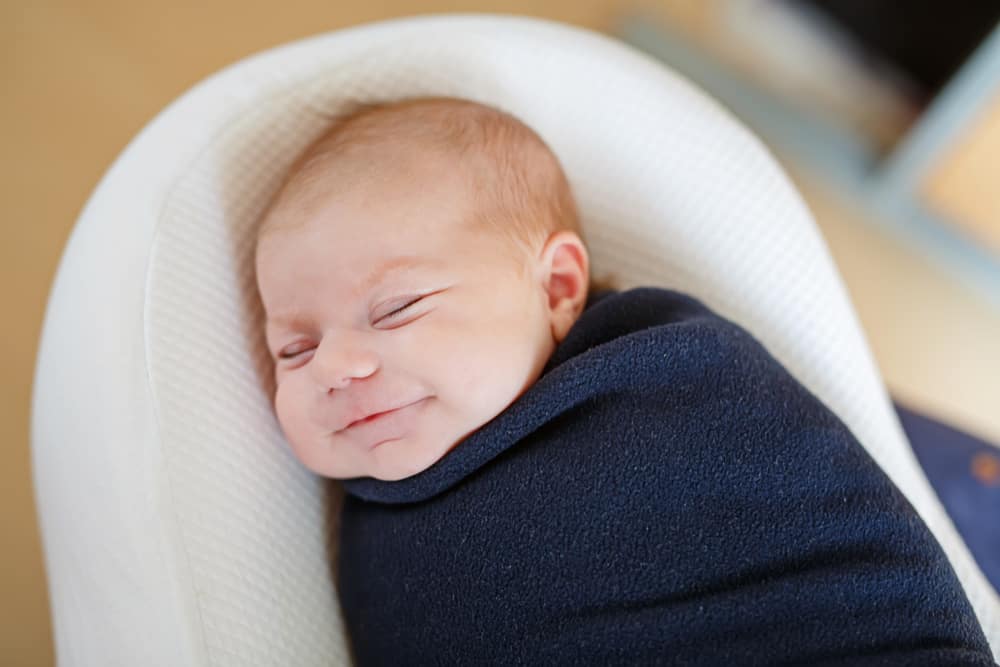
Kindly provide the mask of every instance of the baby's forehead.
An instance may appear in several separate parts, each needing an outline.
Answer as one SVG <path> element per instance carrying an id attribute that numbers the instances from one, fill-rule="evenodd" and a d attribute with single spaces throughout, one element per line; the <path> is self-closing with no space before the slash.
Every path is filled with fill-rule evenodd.
<path id="1" fill-rule="evenodd" d="M 293 165 L 289 172 L 272 208 L 283 217 L 308 213 L 328 198 L 341 196 L 345 198 L 360 194 L 371 197 L 403 197 L 430 189 L 455 196 L 468 196 L 477 190 L 475 181 L 470 176 L 475 159 L 466 154 L 417 141 L 402 141 L 391 147 L 379 146 L 357 147 L 354 151 L 336 152 L 330 147 L 319 149 L 306 163 Z M 485 193 L 478 191 L 479 199 Z"/>
<path id="2" fill-rule="evenodd" d="M 387 115 L 376 114 L 360 119 L 356 126 L 342 134 L 319 138 L 294 162 L 261 227 L 292 227 L 308 219 L 331 195 L 367 190 L 367 196 L 404 198 L 415 189 L 434 186 L 435 196 L 463 198 L 467 222 L 475 225 L 480 233 L 496 233 L 506 241 L 537 236 L 556 206 L 551 188 L 538 185 L 549 181 L 547 171 L 554 162 L 537 155 L 543 145 L 514 139 L 509 132 L 494 133 L 491 129 L 499 122 L 490 114 L 479 116 L 480 131 L 448 135 L 424 132 L 424 128 L 456 113 L 455 108 L 398 109 Z"/>
<path id="3" fill-rule="evenodd" d="M 494 228 L 484 225 L 479 211 L 460 204 L 452 207 L 436 206 L 433 201 L 422 203 L 411 210 L 404 201 L 397 206 L 362 212 L 352 207 L 340 208 L 335 204 L 315 215 L 276 215 L 269 228 L 258 235 L 254 256 L 259 270 L 269 274 L 340 264 L 347 268 L 386 264 L 394 270 L 439 266 L 446 262 L 456 263 L 466 250 L 494 235 L 499 239 L 500 235 Z"/>
<path id="4" fill-rule="evenodd" d="M 462 229 L 456 224 L 482 219 L 492 203 L 493 196 L 490 190 L 479 187 L 474 179 L 469 178 L 467 167 L 460 156 L 414 149 L 409 153 L 394 153 L 376 159 L 360 157 L 319 157 L 289 177 L 262 217 L 258 236 L 262 237 L 273 229 L 294 229 L 303 227 L 307 221 L 323 218 L 323 209 L 340 202 L 355 207 L 364 206 L 365 210 L 388 212 L 386 220 L 407 217 L 391 215 L 398 211 L 407 211 L 433 218 L 435 222 L 455 222 L 456 226 L 435 231 L 458 233 Z M 334 224 L 351 222 L 338 220 Z"/>

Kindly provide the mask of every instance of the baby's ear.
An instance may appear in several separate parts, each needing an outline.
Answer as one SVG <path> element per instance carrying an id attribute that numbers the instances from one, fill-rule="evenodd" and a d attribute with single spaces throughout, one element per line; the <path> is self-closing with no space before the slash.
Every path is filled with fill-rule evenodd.
<path id="1" fill-rule="evenodd" d="M 543 272 L 543 284 L 546 294 L 552 334 L 556 343 L 561 342 L 584 308 L 587 298 L 589 275 L 589 257 L 586 247 L 577 233 L 567 230 L 562 230 L 552 234 L 543 246 L 540 259 Z"/>

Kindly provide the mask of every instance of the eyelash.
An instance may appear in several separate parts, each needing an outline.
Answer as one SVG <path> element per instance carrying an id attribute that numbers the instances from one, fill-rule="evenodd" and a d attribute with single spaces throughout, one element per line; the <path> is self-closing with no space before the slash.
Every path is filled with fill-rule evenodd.
<path id="1" fill-rule="evenodd" d="M 418 297 L 406 303 L 402 306 L 380 317 L 375 323 L 394 317 L 405 311 L 423 299 L 423 297 Z M 283 353 L 279 353 L 279 360 L 288 360 L 293 359 L 313 348 L 306 348 L 293 354 Z"/>
<path id="2" fill-rule="evenodd" d="M 400 313 L 406 310 L 420 301 L 424 297 L 418 297 L 406 303 L 402 306 L 385 315 L 384 315 L 377 320 L 376 323 L 386 319 L 394 317 Z"/>

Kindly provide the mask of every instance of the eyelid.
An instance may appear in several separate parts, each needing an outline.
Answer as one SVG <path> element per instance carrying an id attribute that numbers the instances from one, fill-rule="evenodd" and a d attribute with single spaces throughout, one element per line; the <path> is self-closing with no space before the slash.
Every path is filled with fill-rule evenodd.
<path id="1" fill-rule="evenodd" d="M 289 347 L 294 348 L 294 344 L 285 348 L 284 348 L 278 352 L 277 357 L 278 361 L 292 359 L 312 349 L 312 347 L 310 346 L 303 348 L 293 353 L 285 352 Z"/>
<path id="2" fill-rule="evenodd" d="M 449 284 L 436 289 L 431 290 L 423 293 L 403 297 L 399 299 L 391 299 L 384 302 L 381 305 L 394 302 L 401 305 L 393 309 L 388 313 L 373 321 L 372 325 L 375 326 L 384 319 L 393 318 L 397 315 L 401 314 L 406 310 L 427 298 L 440 294 L 448 290 L 453 285 Z M 424 313 L 414 317 L 422 317 Z"/>
<path id="3" fill-rule="evenodd" d="M 407 297 L 397 301 L 393 305 L 398 304 L 402 304 L 377 318 L 373 321 L 373 325 L 386 319 L 392 318 L 400 314 L 423 299 L 426 295 L 419 295 L 421 296 Z"/>

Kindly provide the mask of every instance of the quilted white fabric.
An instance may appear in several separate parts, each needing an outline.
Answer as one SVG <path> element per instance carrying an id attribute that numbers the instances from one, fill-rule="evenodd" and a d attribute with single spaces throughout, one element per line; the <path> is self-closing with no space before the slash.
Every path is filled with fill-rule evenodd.
<path id="1" fill-rule="evenodd" d="M 271 380 L 252 271 L 252 232 L 257 216 L 294 156 L 325 127 L 325 117 L 354 100 L 378 100 L 430 94 L 466 97 L 510 111 L 536 129 L 559 154 L 578 198 L 597 274 L 612 270 L 625 287 L 647 283 L 687 290 L 752 331 L 803 382 L 839 414 L 910 499 L 946 548 L 995 648 L 1000 644 L 1000 605 L 930 490 L 902 435 L 844 289 L 807 209 L 770 155 L 750 133 L 689 83 L 628 46 L 588 31 L 536 19 L 485 15 L 432 15 L 367 25 L 283 46 L 237 63 L 193 88 L 154 119 L 118 158 L 95 191 L 73 231 L 52 290 L 37 367 L 33 412 L 34 470 L 53 607 L 58 657 L 61 665 L 331 665 L 349 661 L 332 581 L 337 485 L 314 478 L 291 457 L 270 407 Z"/>

